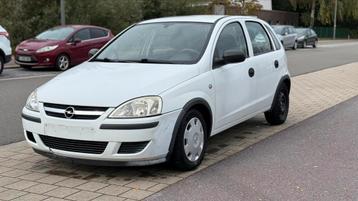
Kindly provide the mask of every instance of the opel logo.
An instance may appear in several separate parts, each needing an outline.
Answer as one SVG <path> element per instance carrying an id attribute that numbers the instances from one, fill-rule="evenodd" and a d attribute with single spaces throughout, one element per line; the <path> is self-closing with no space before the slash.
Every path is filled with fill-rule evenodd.
<path id="1" fill-rule="evenodd" d="M 74 117 L 75 113 L 75 109 L 72 107 L 68 107 L 64 112 L 65 117 L 68 119 L 70 119 Z"/>

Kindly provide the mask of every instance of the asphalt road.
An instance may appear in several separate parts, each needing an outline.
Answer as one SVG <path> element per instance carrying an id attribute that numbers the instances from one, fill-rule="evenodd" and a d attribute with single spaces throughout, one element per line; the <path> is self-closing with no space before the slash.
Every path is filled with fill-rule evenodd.
<path id="1" fill-rule="evenodd" d="M 27 70 L 19 68 L 6 68 L 0 78 L 0 145 L 7 144 L 13 142 L 20 141 L 24 139 L 22 130 L 20 114 L 28 95 L 36 88 L 58 73 L 51 68 L 38 68 L 31 70 Z M 358 61 L 358 41 L 329 41 L 327 42 L 320 42 L 318 49 L 309 48 L 303 49 L 299 49 L 295 51 L 289 50 L 287 52 L 289 67 L 290 72 L 293 76 L 319 70 L 325 68 Z"/>
<path id="2" fill-rule="evenodd" d="M 151 201 L 169 200 L 173 201 L 190 200 L 202 201 L 213 200 L 219 201 L 236 200 L 273 200 L 277 201 L 296 200 L 313 200 L 317 201 L 336 200 L 358 200 L 358 134 L 358 96 L 348 101 L 340 104 L 254 145 L 249 148 L 178 183 L 171 186 L 146 200 Z"/>

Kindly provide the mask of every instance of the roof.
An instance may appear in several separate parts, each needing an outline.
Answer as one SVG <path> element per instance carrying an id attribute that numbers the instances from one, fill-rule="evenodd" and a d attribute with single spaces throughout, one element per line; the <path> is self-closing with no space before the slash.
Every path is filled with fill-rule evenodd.
<path id="1" fill-rule="evenodd" d="M 225 17 L 226 18 L 231 18 L 235 17 L 244 18 L 255 18 L 252 16 L 235 16 L 217 15 L 194 15 L 190 16 L 184 16 L 166 17 L 154 19 L 149 20 L 138 23 L 141 24 L 151 23 L 164 22 L 195 22 L 210 23 L 214 23 L 218 20 Z"/>
<path id="2" fill-rule="evenodd" d="M 76 30 L 84 28 L 96 28 L 107 29 L 107 28 L 91 25 L 77 25 L 79 24 L 74 25 L 70 24 L 71 25 L 62 25 L 54 27 L 53 28 L 69 27 L 70 27 Z"/>

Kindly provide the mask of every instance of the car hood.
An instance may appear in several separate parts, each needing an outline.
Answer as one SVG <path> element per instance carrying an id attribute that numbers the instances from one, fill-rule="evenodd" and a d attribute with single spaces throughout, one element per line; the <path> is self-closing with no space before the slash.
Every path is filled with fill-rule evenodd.
<path id="1" fill-rule="evenodd" d="M 134 98 L 149 95 L 158 95 L 167 90 L 199 74 L 199 69 L 194 65 L 151 64 L 127 63 L 113 63 L 91 62 L 86 62 L 59 75 L 42 86 L 37 91 L 38 101 L 41 102 L 63 104 L 68 105 L 91 106 L 116 107 L 124 102 Z"/>
<path id="2" fill-rule="evenodd" d="M 28 39 L 30 40 L 26 40 L 20 43 L 17 48 L 24 49 L 26 49 L 30 51 L 38 50 L 39 49 L 46 46 L 56 45 L 60 43 L 60 41 L 54 40 L 48 40 L 32 39 Z"/>

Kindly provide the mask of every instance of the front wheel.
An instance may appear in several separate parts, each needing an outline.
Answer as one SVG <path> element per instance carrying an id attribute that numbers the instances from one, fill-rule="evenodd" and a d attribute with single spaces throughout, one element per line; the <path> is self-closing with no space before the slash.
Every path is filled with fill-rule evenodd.
<path id="1" fill-rule="evenodd" d="M 313 46 L 312 44 L 313 48 L 315 48 L 317 47 L 317 40 L 315 40 Z"/>
<path id="2" fill-rule="evenodd" d="M 272 107 L 269 111 L 265 112 L 265 117 L 268 123 L 272 125 L 278 125 L 282 124 L 286 121 L 289 110 L 289 90 L 287 86 L 286 85 L 282 85 L 279 90 L 277 94 L 275 95 Z"/>
<path id="3" fill-rule="evenodd" d="M 70 60 L 69 56 L 68 56 L 65 54 L 61 54 L 61 55 L 57 57 L 56 62 L 56 68 L 61 71 L 63 71 L 67 70 L 70 66 Z"/>
<path id="4" fill-rule="evenodd" d="M 296 50 L 298 45 L 297 46 L 297 41 L 295 41 L 293 46 L 292 49 L 295 50 Z"/>
<path id="5" fill-rule="evenodd" d="M 206 146 L 207 148 L 207 126 L 202 114 L 196 110 L 190 110 L 183 118 L 177 133 L 176 138 L 172 159 L 173 164 L 178 168 L 182 170 L 190 170 L 194 169 L 201 164 L 204 157 Z"/>

